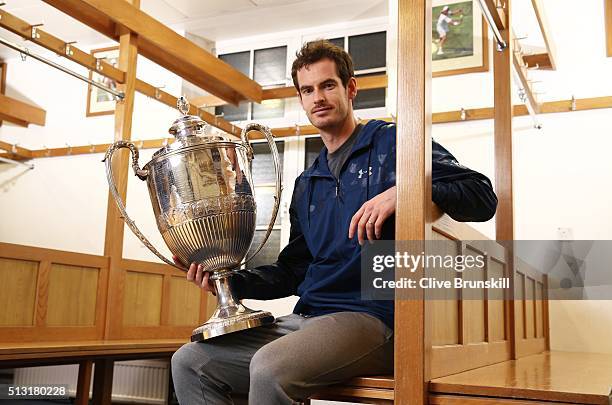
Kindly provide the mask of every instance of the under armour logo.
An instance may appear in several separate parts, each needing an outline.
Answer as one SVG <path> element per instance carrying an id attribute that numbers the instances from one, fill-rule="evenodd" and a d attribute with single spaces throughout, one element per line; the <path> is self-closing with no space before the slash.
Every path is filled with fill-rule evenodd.
<path id="1" fill-rule="evenodd" d="M 358 175 L 358 179 L 361 179 L 366 172 L 361 169 L 358 171 L 359 177 Z M 371 176 L 372 174 L 372 169 L 371 165 L 368 169 L 368 176 Z"/>

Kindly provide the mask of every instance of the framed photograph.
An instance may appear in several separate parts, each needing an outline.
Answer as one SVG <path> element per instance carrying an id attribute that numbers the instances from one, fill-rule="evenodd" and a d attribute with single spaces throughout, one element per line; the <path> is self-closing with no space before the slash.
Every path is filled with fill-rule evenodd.
<path id="1" fill-rule="evenodd" d="M 115 101 L 113 95 L 89 84 L 88 89 L 87 105 L 86 116 L 113 115 L 115 110 Z M 118 46 L 117 47 L 105 48 L 92 50 L 91 53 L 95 58 L 102 58 L 106 62 L 116 67 L 118 66 L 119 50 Z M 113 80 L 90 70 L 89 73 L 89 78 L 104 85 L 116 90 L 117 83 Z"/>
<path id="2" fill-rule="evenodd" d="M 488 29 L 480 8 L 476 0 L 433 0 L 432 19 L 432 72 L 434 77 L 480 72 L 489 71 L 488 44 Z"/>

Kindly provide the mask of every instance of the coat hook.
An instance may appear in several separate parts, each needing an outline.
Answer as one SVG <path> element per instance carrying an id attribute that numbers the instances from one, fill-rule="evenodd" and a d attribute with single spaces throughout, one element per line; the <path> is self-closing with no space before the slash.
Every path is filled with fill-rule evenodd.
<path id="1" fill-rule="evenodd" d="M 576 111 L 577 109 L 577 101 L 574 95 L 572 95 L 570 110 L 572 111 Z"/>
<path id="2" fill-rule="evenodd" d="M 51 155 L 51 151 L 49 149 L 46 145 L 43 145 L 43 146 L 45 150 L 45 156 L 48 157 Z"/>
<path id="3" fill-rule="evenodd" d="M 64 144 L 66 145 L 68 149 L 67 154 L 67 155 L 71 155 L 72 153 L 72 146 L 68 143 Z"/>
<path id="4" fill-rule="evenodd" d="M 466 121 L 467 119 L 467 113 L 465 109 L 463 108 L 461 108 L 460 117 L 461 121 Z"/>
<path id="5" fill-rule="evenodd" d="M 301 128 L 296 122 L 295 127 L 295 134 L 298 138 L 301 134 Z"/>
<path id="6" fill-rule="evenodd" d="M 162 96 L 161 91 L 161 89 L 165 87 L 165 85 L 161 85 L 163 86 L 155 87 L 155 91 L 154 95 L 155 99 L 160 100 Z"/>
<path id="7" fill-rule="evenodd" d="M 38 31 L 38 27 L 45 25 L 41 23 L 42 24 L 39 24 L 31 25 L 31 38 L 34 39 L 40 39 L 40 32 Z"/>
<path id="8" fill-rule="evenodd" d="M 89 151 L 90 153 L 94 153 L 95 151 L 95 145 L 90 142 L 89 143 L 90 146 Z"/>
<path id="9" fill-rule="evenodd" d="M 71 45 L 76 43 L 78 41 L 72 41 L 70 42 L 66 42 L 64 46 L 64 52 L 66 56 L 73 56 L 74 53 L 71 47 Z"/>
<path id="10" fill-rule="evenodd" d="M 142 139 L 139 143 L 138 148 L 141 149 L 142 149 L 144 145 L 144 141 Z"/>

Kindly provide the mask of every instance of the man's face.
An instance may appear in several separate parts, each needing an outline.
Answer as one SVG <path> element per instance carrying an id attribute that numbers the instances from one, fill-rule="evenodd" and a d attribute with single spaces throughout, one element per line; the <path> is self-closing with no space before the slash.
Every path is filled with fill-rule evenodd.
<path id="1" fill-rule="evenodd" d="M 323 59 L 297 71 L 297 75 L 301 104 L 313 126 L 319 129 L 330 129 L 341 126 L 350 114 L 352 118 L 352 101 L 356 94 L 356 84 L 355 79 L 351 78 L 346 88 L 342 85 L 341 78 L 337 75 L 335 62 L 329 59 Z"/>

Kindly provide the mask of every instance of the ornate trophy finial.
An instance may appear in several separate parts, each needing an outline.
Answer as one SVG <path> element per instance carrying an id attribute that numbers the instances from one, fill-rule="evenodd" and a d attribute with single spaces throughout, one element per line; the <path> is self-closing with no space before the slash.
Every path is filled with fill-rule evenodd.
<path id="1" fill-rule="evenodd" d="M 183 115 L 187 115 L 189 113 L 190 105 L 184 96 L 181 96 L 177 101 L 177 107 L 179 110 Z"/>

